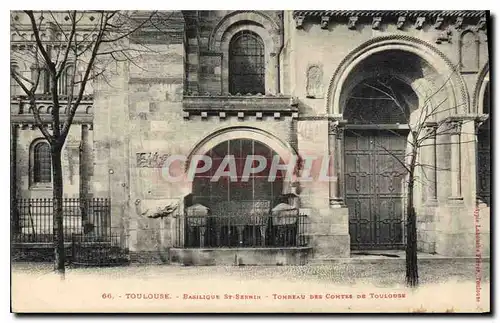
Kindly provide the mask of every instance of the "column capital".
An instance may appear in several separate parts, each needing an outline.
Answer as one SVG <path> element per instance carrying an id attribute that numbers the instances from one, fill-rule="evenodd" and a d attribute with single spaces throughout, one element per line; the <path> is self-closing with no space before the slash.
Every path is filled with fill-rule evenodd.
<path id="1" fill-rule="evenodd" d="M 448 120 L 449 130 L 450 134 L 455 135 L 459 135 L 461 132 L 462 120 L 450 120 L 449 122 Z"/>
<path id="2" fill-rule="evenodd" d="M 438 123 L 433 121 L 427 121 L 429 122 L 425 122 L 423 126 L 425 127 L 423 128 L 436 128 L 438 127 Z"/>
<path id="3" fill-rule="evenodd" d="M 347 123 L 345 120 L 338 119 L 329 117 L 328 120 L 328 133 L 334 135 L 339 135 L 342 131 L 344 127 Z"/>
<path id="4" fill-rule="evenodd" d="M 439 125 L 435 122 L 427 122 L 423 124 L 424 135 L 427 136 L 432 136 L 432 140 L 433 139 L 435 139 L 436 133 L 438 126 Z M 428 137 L 426 138 L 431 139 L 430 137 Z"/>
<path id="5" fill-rule="evenodd" d="M 339 124 L 334 122 L 330 122 L 328 126 L 328 134 L 331 135 L 338 135 L 340 132 L 340 128 Z"/>

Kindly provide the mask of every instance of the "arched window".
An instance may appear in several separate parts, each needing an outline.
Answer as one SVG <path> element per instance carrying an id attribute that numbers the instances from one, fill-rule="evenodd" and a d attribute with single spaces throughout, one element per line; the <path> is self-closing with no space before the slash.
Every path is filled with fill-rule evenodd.
<path id="1" fill-rule="evenodd" d="M 476 72 L 479 68 L 479 42 L 475 33 L 471 31 L 467 31 L 462 34 L 460 41 L 460 59 L 461 67 L 462 71 L 472 72 Z"/>
<path id="2" fill-rule="evenodd" d="M 11 75 L 10 79 L 11 91 L 11 96 L 15 96 L 20 94 L 21 89 L 20 87 L 12 75 L 12 74 Z M 20 75 L 20 70 L 19 66 L 15 63 L 11 63 L 11 73 L 12 73 L 16 73 L 16 75 Z"/>
<path id="3" fill-rule="evenodd" d="M 44 94 L 49 93 L 50 87 L 49 80 L 50 82 L 50 80 L 47 68 L 43 67 L 37 67 L 36 65 L 32 65 L 34 66 L 31 66 L 31 79 L 34 83 L 38 77 L 39 78 L 38 82 L 37 93 L 42 93 Z"/>
<path id="4" fill-rule="evenodd" d="M 252 94 L 265 93 L 265 65 L 264 44 L 262 40 L 256 33 L 246 30 L 238 33 L 231 39 L 229 50 L 229 93 L 234 94 L 238 93 L 245 94 Z"/>
<path id="5" fill-rule="evenodd" d="M 49 143 L 42 141 L 35 144 L 33 148 L 33 184 L 46 184 L 52 182 L 51 169 L 51 155 Z"/>
<path id="6" fill-rule="evenodd" d="M 71 92 L 71 86 L 73 75 L 75 72 L 75 66 L 72 64 L 68 64 L 65 68 L 64 72 L 62 73 L 61 74 L 59 81 L 59 94 L 64 95 L 69 95 Z M 76 74 L 75 77 L 74 82 L 78 82 L 78 78 Z"/>

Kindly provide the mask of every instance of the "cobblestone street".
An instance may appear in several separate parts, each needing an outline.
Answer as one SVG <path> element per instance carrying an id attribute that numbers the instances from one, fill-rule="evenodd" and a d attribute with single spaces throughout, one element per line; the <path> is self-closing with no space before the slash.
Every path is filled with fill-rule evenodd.
<path id="1" fill-rule="evenodd" d="M 224 266 L 190 267 L 164 265 L 99 268 L 68 268 L 64 282 L 60 284 L 60 279 L 53 273 L 51 264 L 19 263 L 13 265 L 12 278 L 16 288 L 13 292 L 14 298 L 23 294 L 21 303 L 40 303 L 40 310 L 47 311 L 51 309 L 50 295 L 57 293 L 59 299 L 63 298 L 72 309 L 84 304 L 82 308 L 106 311 L 121 310 L 140 311 L 220 311 L 232 309 L 236 311 L 306 311 L 381 310 L 394 309 L 404 311 L 445 311 L 478 310 L 465 304 L 473 304 L 476 296 L 476 264 L 470 260 L 435 260 L 422 262 L 419 269 L 421 285 L 417 290 L 411 291 L 404 286 L 405 273 L 404 262 L 367 263 L 345 263 L 325 265 L 287 266 Z M 480 265 L 482 308 L 489 303 L 490 264 L 484 261 Z M 462 303 L 452 297 L 459 293 L 465 296 Z"/>

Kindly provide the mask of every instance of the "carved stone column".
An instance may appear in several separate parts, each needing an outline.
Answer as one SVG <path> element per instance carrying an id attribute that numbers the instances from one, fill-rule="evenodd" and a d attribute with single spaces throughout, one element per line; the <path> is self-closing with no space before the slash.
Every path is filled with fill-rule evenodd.
<path id="1" fill-rule="evenodd" d="M 461 186 L 461 151 L 460 138 L 461 134 L 462 122 L 460 121 L 450 121 L 450 134 L 451 156 L 451 168 L 450 166 L 451 174 L 451 194 L 448 200 L 458 201 L 463 201 Z"/>
<path id="2" fill-rule="evenodd" d="M 481 167 L 480 156 L 480 136 L 479 138 L 481 126 L 488 120 L 488 115 L 479 115 L 474 121 L 474 144 L 473 148 L 474 150 L 473 154 L 475 155 L 473 173 L 475 181 L 474 189 L 476 202 L 478 204 L 484 204 L 483 198 L 479 195 L 481 188 L 481 180 L 480 171 Z"/>
<path id="3" fill-rule="evenodd" d="M 342 142 L 343 130 L 338 120 L 329 120 L 329 132 L 328 136 L 329 152 L 329 165 L 328 172 L 330 177 L 329 188 L 329 201 L 330 207 L 339 207 L 343 206 L 343 200 L 341 194 L 339 177 L 341 176 L 340 168 L 342 163 L 341 149 L 340 147 Z"/>
<path id="4" fill-rule="evenodd" d="M 424 160 L 425 165 L 424 166 L 425 179 L 427 182 L 425 186 L 427 190 L 426 193 L 426 199 L 425 203 L 428 205 L 437 205 L 437 164 L 436 143 L 436 139 L 437 123 L 430 122 L 425 124 L 425 131 L 424 133 L 425 139 L 423 143 L 424 147 L 423 152 L 425 157 Z"/>

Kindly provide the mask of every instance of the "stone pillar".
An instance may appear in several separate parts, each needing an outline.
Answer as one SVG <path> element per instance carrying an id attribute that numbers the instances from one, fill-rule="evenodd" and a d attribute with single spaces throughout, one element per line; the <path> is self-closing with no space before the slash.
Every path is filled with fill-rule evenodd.
<path id="1" fill-rule="evenodd" d="M 278 57 L 276 53 L 272 53 L 270 54 L 269 63 L 269 69 L 270 73 L 268 74 L 269 80 L 269 85 L 265 92 L 267 92 L 272 94 L 277 95 L 280 93 L 279 82 L 279 61 Z"/>
<path id="2" fill-rule="evenodd" d="M 463 201 L 461 183 L 461 149 L 460 140 L 462 124 L 461 121 L 451 121 L 450 124 L 450 134 L 451 156 L 451 168 L 450 166 L 451 174 L 451 194 L 449 198 L 450 201 Z"/>
<path id="3" fill-rule="evenodd" d="M 338 147 L 340 140 L 338 140 L 341 130 L 339 126 L 339 122 L 335 120 L 329 120 L 328 144 L 329 160 L 328 175 L 330 176 L 329 187 L 329 203 L 330 207 L 340 207 L 343 203 L 340 193 L 339 179 L 340 175 L 339 171 L 340 161 L 341 161 Z"/>
<path id="4" fill-rule="evenodd" d="M 425 125 L 425 131 L 424 133 L 425 139 L 423 142 L 424 147 L 423 151 L 425 158 L 424 172 L 426 176 L 427 183 L 425 184 L 426 190 L 426 199 L 425 203 L 429 206 L 433 206 L 437 204 L 437 166 L 436 143 L 436 139 L 437 123 L 430 122 Z"/>

